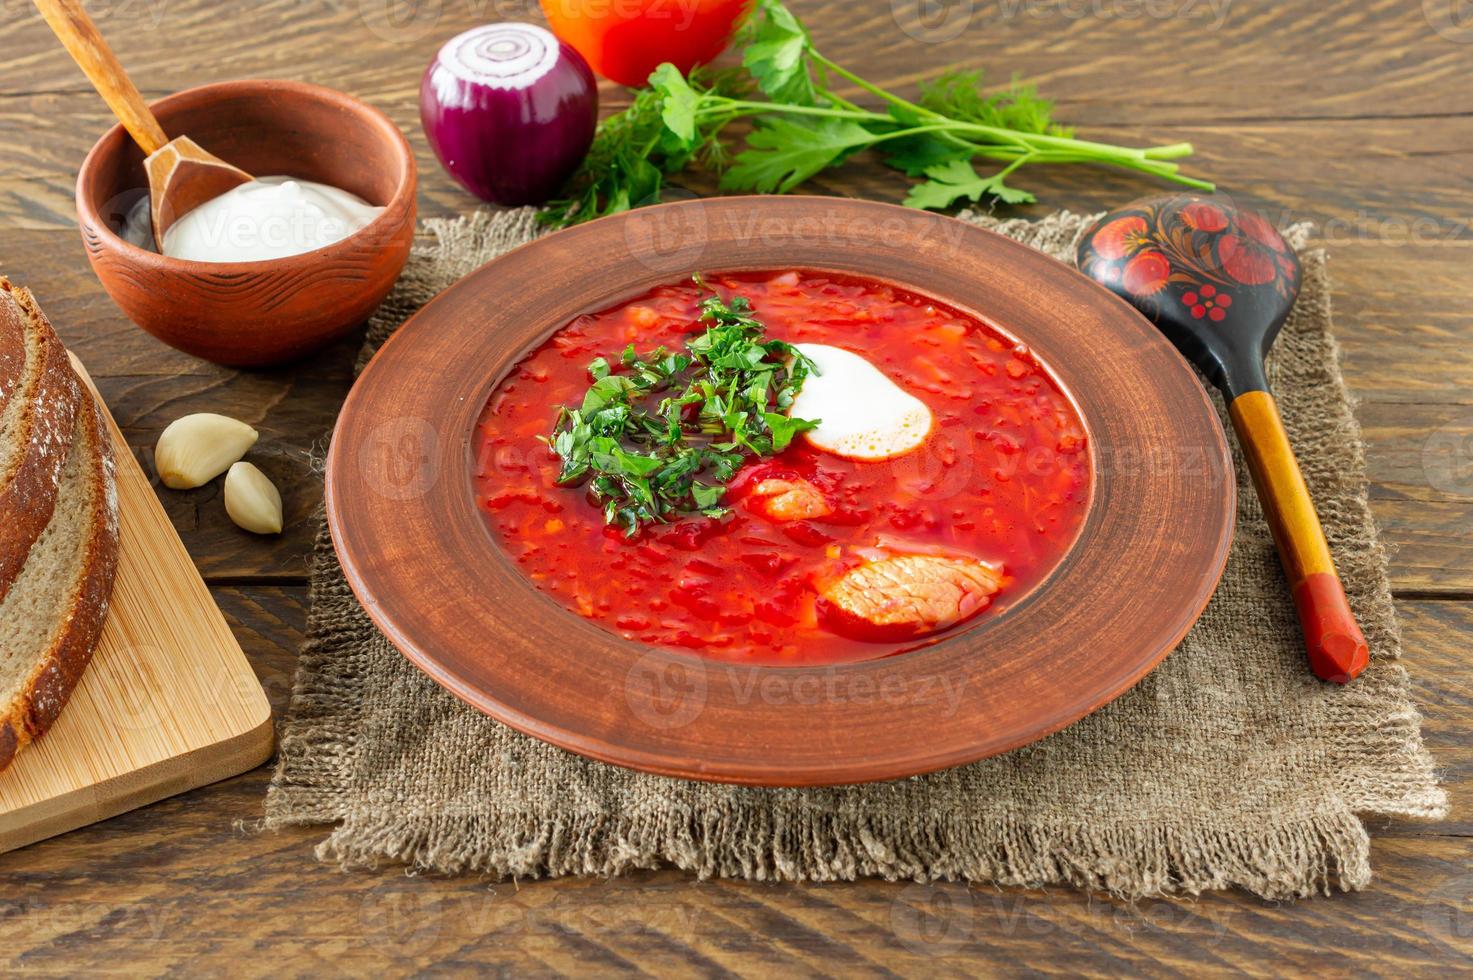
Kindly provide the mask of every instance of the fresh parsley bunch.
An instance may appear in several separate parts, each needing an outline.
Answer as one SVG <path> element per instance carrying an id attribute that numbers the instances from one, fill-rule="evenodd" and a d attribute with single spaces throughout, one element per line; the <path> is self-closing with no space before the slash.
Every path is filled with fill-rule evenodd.
<path id="1" fill-rule="evenodd" d="M 742 68 L 719 71 L 696 69 L 688 77 L 667 62 L 651 74 L 648 87 L 638 90 L 630 107 L 604 121 L 566 196 L 543 213 L 544 222 L 560 227 L 659 201 L 666 178 L 695 163 L 721 172 L 720 187 L 730 191 L 786 192 L 862 150 L 877 149 L 887 164 L 921 180 L 904 202 L 916 208 L 942 208 L 987 197 L 1010 203 L 1033 203 L 1033 194 L 1005 182 L 1022 167 L 1038 163 L 1095 163 L 1138 171 L 1199 189 L 1212 190 L 1212 183 L 1180 174 L 1175 160 L 1193 152 L 1189 142 L 1136 149 L 1082 140 L 1052 121 L 1052 104 L 1016 81 L 1006 92 L 987 96 L 979 92 L 980 73 L 949 73 L 923 86 L 918 100 L 908 101 L 862 78 L 820 54 L 802 23 L 778 0 L 760 0 L 738 38 L 743 47 Z M 855 86 L 882 101 L 883 110 L 865 109 L 833 91 L 835 80 Z M 752 122 L 742 150 L 733 157 L 721 138 L 728 125 L 742 118 Z M 998 165 L 982 173 L 976 161 Z"/>
<path id="2" fill-rule="evenodd" d="M 561 408 L 548 443 L 561 460 L 560 485 L 587 484 L 590 497 L 603 507 L 606 524 L 621 526 L 630 537 L 649 524 L 664 523 L 685 512 L 718 518 L 727 511 L 720 503 L 727 484 L 748 456 L 770 456 L 784 451 L 797 434 L 817 426 L 818 420 L 793 419 L 785 414 L 813 367 L 811 360 L 783 341 L 764 339 L 765 328 L 744 297 L 735 296 L 728 302 L 715 295 L 702 301 L 700 316 L 706 331 L 686 341 L 684 353 L 660 347 L 640 356 L 631 344 L 623 352 L 617 372 L 603 357 L 588 365 L 592 383 L 578 408 Z"/>

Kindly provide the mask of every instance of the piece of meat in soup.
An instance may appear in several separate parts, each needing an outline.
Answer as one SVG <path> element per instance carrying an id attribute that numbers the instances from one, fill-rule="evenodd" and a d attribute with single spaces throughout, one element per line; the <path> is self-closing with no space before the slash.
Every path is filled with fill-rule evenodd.
<path id="1" fill-rule="evenodd" d="M 891 640 L 926 635 L 949 627 L 985 609 L 1001 586 L 1002 572 L 999 567 L 975 560 L 921 555 L 908 555 L 875 560 L 850 570 L 822 592 L 817 610 L 829 628 L 842 635 L 864 640 Z"/>
<path id="2" fill-rule="evenodd" d="M 782 522 L 805 520 L 827 516 L 833 513 L 833 508 L 820 490 L 807 480 L 798 477 L 763 479 L 753 487 L 748 498 L 748 506 L 772 520 Z"/>

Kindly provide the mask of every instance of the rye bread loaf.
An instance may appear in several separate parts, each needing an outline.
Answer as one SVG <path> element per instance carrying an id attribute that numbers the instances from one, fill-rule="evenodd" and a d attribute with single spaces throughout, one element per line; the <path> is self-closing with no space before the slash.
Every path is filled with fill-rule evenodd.
<path id="1" fill-rule="evenodd" d="M 0 277 L 0 599 L 4 598 L 26 560 L 31 547 L 51 519 L 62 469 L 70 447 L 74 420 L 82 397 L 80 383 L 70 366 L 65 349 L 29 292 Z"/>
<path id="2" fill-rule="evenodd" d="M 0 770 L 30 741 L 44 733 L 57 718 L 89 663 L 105 619 L 118 559 L 119 533 L 114 456 L 100 410 L 90 395 L 84 395 L 75 421 L 52 518 L 31 547 L 29 557 L 0 606 Z"/>

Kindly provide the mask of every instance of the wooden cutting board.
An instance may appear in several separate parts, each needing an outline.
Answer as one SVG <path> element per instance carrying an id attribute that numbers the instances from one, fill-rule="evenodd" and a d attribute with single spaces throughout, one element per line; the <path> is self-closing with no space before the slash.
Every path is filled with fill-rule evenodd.
<path id="1" fill-rule="evenodd" d="M 109 614 L 97 650 L 72 698 L 48 734 L 22 751 L 0 778 L 0 851 L 10 850 L 254 768 L 270 756 L 274 742 L 270 708 L 260 684 L 123 437 L 104 407 L 116 452 L 121 541 L 120 558 Z M 73 364 L 91 389 L 91 381 L 74 357 Z"/>

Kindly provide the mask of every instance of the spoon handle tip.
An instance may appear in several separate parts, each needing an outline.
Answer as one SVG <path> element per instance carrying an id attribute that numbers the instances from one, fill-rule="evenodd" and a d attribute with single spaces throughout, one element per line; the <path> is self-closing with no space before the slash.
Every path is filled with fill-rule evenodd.
<path id="1" fill-rule="evenodd" d="M 1344 685 L 1362 672 L 1368 664 L 1368 645 L 1349 605 L 1312 502 L 1272 395 L 1263 389 L 1242 393 L 1230 403 L 1229 411 L 1282 562 L 1303 631 L 1310 664 L 1317 678 Z"/>
<path id="2" fill-rule="evenodd" d="M 1312 669 L 1318 678 L 1336 683 L 1345 684 L 1360 674 L 1368 664 L 1369 654 L 1368 645 L 1350 608 L 1340 579 L 1333 573 L 1313 573 L 1295 586 L 1293 596 L 1303 630 Z"/>

